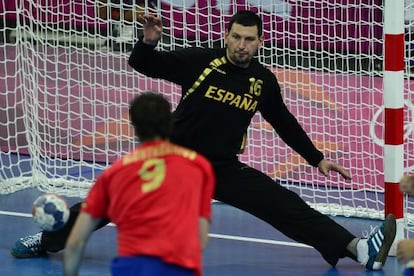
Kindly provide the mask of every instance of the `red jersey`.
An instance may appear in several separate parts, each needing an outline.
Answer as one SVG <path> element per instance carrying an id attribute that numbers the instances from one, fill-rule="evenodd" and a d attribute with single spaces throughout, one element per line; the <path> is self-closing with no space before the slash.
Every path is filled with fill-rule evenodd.
<path id="1" fill-rule="evenodd" d="M 195 270 L 201 275 L 201 248 L 198 229 L 199 217 L 211 218 L 211 203 L 215 183 L 212 167 L 206 159 L 194 151 L 173 144 L 165 141 L 157 141 L 144 143 L 115 163 L 102 173 L 90 190 L 81 210 L 96 218 L 108 218 L 118 227 L 118 256 L 126 256 L 147 255 L 160 257 L 166 262 Z"/>

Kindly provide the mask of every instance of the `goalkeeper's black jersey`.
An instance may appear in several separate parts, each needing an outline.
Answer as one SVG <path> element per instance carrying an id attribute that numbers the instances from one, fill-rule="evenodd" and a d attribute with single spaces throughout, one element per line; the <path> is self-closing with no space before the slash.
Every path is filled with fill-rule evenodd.
<path id="1" fill-rule="evenodd" d="M 323 157 L 322 153 L 316 149 L 300 125 L 284 104 L 280 91 L 280 87 L 274 74 L 254 59 L 248 68 L 241 68 L 233 65 L 226 57 L 224 49 L 190 48 L 167 52 L 155 50 L 153 46 L 147 45 L 139 41 L 134 48 L 129 60 L 129 64 L 138 71 L 150 77 L 164 79 L 180 85 L 182 89 L 182 96 L 174 114 L 174 127 L 171 141 L 178 144 L 195 150 L 213 161 L 235 158 L 243 146 L 246 132 L 253 116 L 258 111 L 271 124 L 281 138 L 291 147 L 306 159 L 311 165 L 316 166 Z"/>

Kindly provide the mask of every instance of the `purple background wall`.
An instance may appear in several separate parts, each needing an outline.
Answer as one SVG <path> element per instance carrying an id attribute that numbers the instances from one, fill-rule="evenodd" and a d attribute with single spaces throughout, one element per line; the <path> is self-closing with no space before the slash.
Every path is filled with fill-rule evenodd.
<path id="1" fill-rule="evenodd" d="M 333 50 L 337 52 L 348 52 L 372 54 L 381 54 L 382 50 L 381 40 L 382 36 L 382 12 L 380 0 L 334 0 L 314 1 L 306 0 L 286 1 L 228 0 L 225 8 L 222 1 L 212 0 L 189 0 L 184 2 L 189 6 L 181 7 L 173 6 L 176 1 L 165 1 L 161 3 L 165 25 L 172 28 L 174 35 L 179 36 L 195 37 L 196 29 L 203 39 L 220 39 L 224 32 L 224 27 L 233 11 L 247 8 L 261 12 L 264 24 L 264 32 L 266 41 L 293 48 Z M 21 17 L 38 19 L 49 24 L 60 23 L 79 27 L 83 26 L 90 27 L 98 26 L 105 27 L 105 23 L 97 20 L 95 9 L 95 0 L 36 0 L 36 7 L 27 0 L 7 0 L 5 6 L 0 8 L 6 11 L 5 15 L 7 19 L 16 19 L 16 2 L 22 3 L 24 7 Z M 259 3 L 267 2 L 276 4 L 258 7 Z M 281 5 L 289 10 L 284 13 L 280 11 Z M 183 18 L 187 19 L 184 27 Z"/>
<path id="2" fill-rule="evenodd" d="M 263 19 L 265 39 L 269 42 L 273 40 L 278 45 L 285 45 L 295 48 L 334 50 L 341 52 L 381 53 L 382 47 L 380 43 L 373 40 L 373 38 L 382 39 L 382 17 L 381 0 L 336 0 L 314 1 L 305 0 L 289 1 L 284 1 L 290 10 L 287 15 L 278 10 L 274 11 L 269 10 L 271 6 L 259 6 L 254 4 L 260 0 L 230 0 L 231 4 L 224 17 L 226 22 L 235 11 L 249 8 L 256 11 L 260 11 Z M 165 18 L 175 18 L 174 22 L 166 22 L 173 25 L 174 33 L 181 36 L 193 37 L 196 29 L 201 30 L 201 36 L 219 39 L 224 32 L 222 18 L 224 13 L 217 4 L 221 1 L 213 0 L 194 0 L 195 4 L 185 10 L 174 8 L 164 3 Z M 183 18 L 187 19 L 184 27 Z"/>

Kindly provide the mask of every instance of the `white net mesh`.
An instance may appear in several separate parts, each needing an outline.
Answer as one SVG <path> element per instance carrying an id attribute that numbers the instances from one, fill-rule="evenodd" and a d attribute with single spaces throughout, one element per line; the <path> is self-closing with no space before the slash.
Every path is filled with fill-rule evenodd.
<path id="1" fill-rule="evenodd" d="M 63 0 L 0 0 L 0 19 L 2 26 L 0 53 L 0 144 L 1 148 L 0 171 L 0 193 L 9 193 L 30 187 L 36 187 L 42 190 L 83 197 L 93 181 L 110 163 L 136 146 L 127 116 L 128 103 L 136 93 L 147 90 L 162 91 L 175 106 L 180 98 L 180 88 L 166 81 L 150 79 L 133 71 L 128 65 L 129 52 L 141 29 L 135 20 L 138 12 L 147 12 L 150 7 L 163 18 L 165 35 L 159 45 L 159 49 L 170 50 L 190 46 L 223 47 L 222 37 L 227 22 L 234 11 L 248 8 L 259 12 L 264 22 L 265 45 L 259 53 L 259 59 L 277 75 L 287 105 L 317 146 L 328 158 L 349 168 L 353 175 L 352 182 L 345 182 L 340 176 L 332 174 L 327 178 L 322 176 L 282 142 L 258 113 L 250 125 L 248 148 L 240 159 L 265 172 L 284 185 L 297 192 L 310 204 L 323 212 L 336 215 L 382 218 L 384 210 L 383 140 L 382 55 L 382 0 L 351 1 L 341 0 L 313 1 L 250 0 L 240 1 L 177 0 L 171 1 L 141 1 L 140 6 L 127 1 L 119 1 Z M 413 160 L 411 83 L 407 71 L 406 124 L 406 167 L 411 169 Z M 407 200 L 406 212 L 414 211 Z M 407 28 L 414 24 L 407 15 Z"/>

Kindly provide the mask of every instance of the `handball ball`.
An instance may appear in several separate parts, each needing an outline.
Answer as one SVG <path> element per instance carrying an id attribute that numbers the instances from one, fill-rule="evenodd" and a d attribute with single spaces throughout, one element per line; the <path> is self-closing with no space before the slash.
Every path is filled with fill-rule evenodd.
<path id="1" fill-rule="evenodd" d="M 32 211 L 32 215 L 34 220 L 39 227 L 43 230 L 48 231 L 56 231 L 62 228 L 66 223 L 69 217 L 69 210 L 68 205 L 65 199 L 59 195 L 47 193 L 39 196 L 33 203 Z"/>

